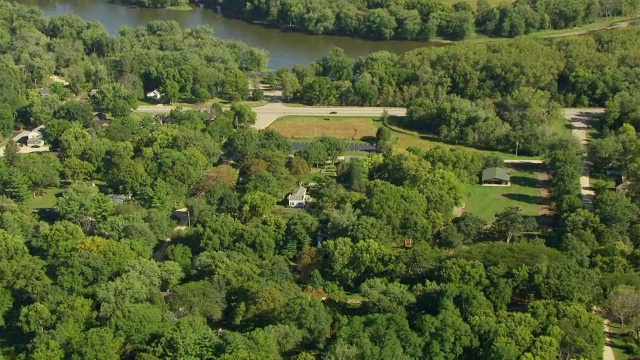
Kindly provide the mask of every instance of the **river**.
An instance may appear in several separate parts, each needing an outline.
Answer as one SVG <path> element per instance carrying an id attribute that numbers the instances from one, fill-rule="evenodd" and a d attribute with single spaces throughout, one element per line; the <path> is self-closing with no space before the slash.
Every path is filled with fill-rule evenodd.
<path id="1" fill-rule="evenodd" d="M 39 7 L 46 16 L 68 13 L 74 13 L 87 20 L 99 20 L 111 34 L 116 34 L 122 26 L 139 26 L 153 20 L 175 20 L 183 27 L 195 27 L 201 25 L 210 25 L 218 38 L 241 41 L 251 46 L 262 48 L 270 52 L 269 68 L 274 69 L 309 64 L 325 55 L 334 47 L 341 47 L 349 57 L 357 57 L 381 50 L 397 53 L 402 53 L 419 47 L 433 46 L 433 43 L 404 41 L 373 41 L 337 36 L 312 35 L 282 31 L 223 17 L 212 10 L 196 8 L 190 11 L 178 10 L 131 8 L 102 0 L 22 0 L 18 2 Z"/>

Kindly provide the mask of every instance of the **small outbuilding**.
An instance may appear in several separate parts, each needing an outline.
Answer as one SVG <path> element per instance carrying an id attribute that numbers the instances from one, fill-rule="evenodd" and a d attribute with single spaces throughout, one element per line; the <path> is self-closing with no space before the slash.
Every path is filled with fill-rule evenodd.
<path id="1" fill-rule="evenodd" d="M 508 169 L 498 167 L 483 169 L 481 180 L 483 186 L 511 186 L 511 175 Z"/>
<path id="2" fill-rule="evenodd" d="M 290 194 L 287 198 L 289 207 L 301 208 L 306 206 L 307 202 L 310 200 L 310 196 L 307 193 L 307 188 L 303 187 L 304 186 L 299 186 L 294 193 Z"/>
<path id="3" fill-rule="evenodd" d="M 42 96 L 49 96 L 51 94 L 51 90 L 48 88 L 40 88 L 39 90 L 38 88 L 38 93 Z"/>

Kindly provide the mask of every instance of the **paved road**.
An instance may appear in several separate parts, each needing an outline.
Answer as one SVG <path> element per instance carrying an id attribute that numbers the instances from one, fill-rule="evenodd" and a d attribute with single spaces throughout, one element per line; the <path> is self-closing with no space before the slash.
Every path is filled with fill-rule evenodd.
<path id="1" fill-rule="evenodd" d="M 281 103 L 270 103 L 263 106 L 252 108 L 257 115 L 257 121 L 253 128 L 260 129 L 265 129 L 280 117 L 289 115 L 304 116 L 327 116 L 331 115 L 340 116 L 381 116 L 386 110 L 389 115 L 396 116 L 406 116 L 406 108 L 388 107 L 307 107 L 288 107 Z M 156 106 L 141 106 L 135 111 L 143 113 L 168 113 L 176 106 L 168 106 L 158 105 Z"/>
<path id="2" fill-rule="evenodd" d="M 508 159 L 503 161 L 506 164 L 543 164 L 544 161 L 542 160 L 538 160 L 516 159 Z"/>
<path id="3" fill-rule="evenodd" d="M 587 157 L 587 145 L 589 140 L 588 131 L 591 127 L 590 122 L 595 118 L 602 115 L 604 112 L 604 108 L 563 108 L 564 115 L 571 123 L 573 135 L 579 139 L 583 147 L 583 171 L 580 179 L 582 199 L 583 199 L 583 206 L 588 209 L 591 209 L 593 200 L 595 193 L 590 184 L 590 164 Z"/>

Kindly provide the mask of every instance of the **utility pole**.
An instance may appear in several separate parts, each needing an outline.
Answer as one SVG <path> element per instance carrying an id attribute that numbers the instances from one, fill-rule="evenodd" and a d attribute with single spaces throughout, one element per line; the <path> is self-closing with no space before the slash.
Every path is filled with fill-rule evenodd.
<path id="1" fill-rule="evenodd" d="M 519 141 L 516 141 L 516 147 L 515 156 L 518 157 L 518 153 Z"/>

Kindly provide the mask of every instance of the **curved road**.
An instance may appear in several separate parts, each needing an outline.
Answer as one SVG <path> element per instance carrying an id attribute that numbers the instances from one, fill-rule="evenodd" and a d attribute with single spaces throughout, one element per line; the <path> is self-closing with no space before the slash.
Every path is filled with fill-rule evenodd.
<path id="1" fill-rule="evenodd" d="M 290 107 L 278 102 L 274 102 L 263 106 L 252 108 L 257 115 L 257 119 L 254 128 L 259 129 L 265 129 L 280 117 L 289 115 L 300 116 L 327 116 L 331 115 L 340 116 L 362 116 L 373 117 L 382 116 L 385 110 L 392 116 L 405 116 L 407 112 L 406 108 L 390 107 Z M 142 113 L 168 113 L 177 106 L 155 105 L 157 106 L 140 106 L 135 110 Z"/>

